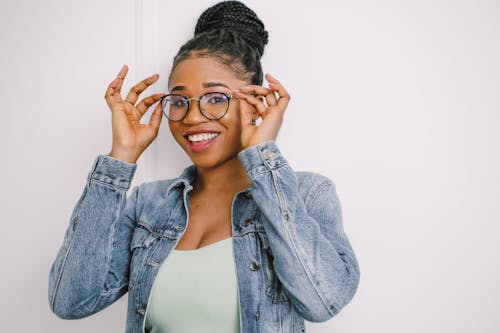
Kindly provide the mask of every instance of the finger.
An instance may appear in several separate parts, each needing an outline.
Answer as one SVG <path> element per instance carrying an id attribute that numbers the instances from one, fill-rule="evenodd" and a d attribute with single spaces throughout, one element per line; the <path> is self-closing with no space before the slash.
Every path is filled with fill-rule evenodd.
<path id="1" fill-rule="evenodd" d="M 123 65 L 122 68 L 118 74 L 117 77 L 121 77 L 119 78 L 124 79 L 126 75 L 128 72 L 128 67 L 127 65 Z"/>
<path id="2" fill-rule="evenodd" d="M 164 94 L 160 93 L 158 94 L 152 95 L 143 99 L 137 106 L 137 109 L 140 113 L 142 116 L 148 109 L 148 108 L 159 100 L 162 99 L 160 98 L 166 95 Z"/>
<path id="3" fill-rule="evenodd" d="M 154 74 L 140 82 L 133 87 L 131 89 L 128 94 L 125 100 L 133 105 L 135 105 L 136 102 L 140 94 L 149 86 L 155 82 L 156 82 L 159 77 L 159 75 L 158 74 Z"/>
<path id="4" fill-rule="evenodd" d="M 110 106 L 116 102 L 120 101 L 121 99 L 119 92 L 117 94 L 117 90 L 120 83 L 120 78 L 116 78 L 109 84 L 104 97 L 107 102 Z"/>
<path id="5" fill-rule="evenodd" d="M 252 113 L 251 109 L 249 105 L 245 100 L 241 99 L 240 100 L 240 106 L 241 118 L 242 128 L 253 125 L 252 118 Z"/>
<path id="6" fill-rule="evenodd" d="M 267 108 L 262 101 L 262 99 L 254 97 L 255 96 L 250 95 L 240 92 L 236 92 L 236 95 L 241 99 L 242 99 L 246 100 L 249 104 L 254 106 L 262 117 L 265 112 L 266 112 Z"/>
<path id="7" fill-rule="evenodd" d="M 273 76 L 269 73 L 267 73 L 266 72 L 265 77 L 268 82 L 275 83 L 279 83 L 279 81 Z"/>
<path id="8" fill-rule="evenodd" d="M 248 94 L 254 94 L 258 95 L 265 96 L 267 105 L 276 105 L 277 101 L 276 97 L 275 92 L 271 89 L 256 85 L 251 85 L 240 88 L 240 91 L 244 92 Z"/>
<path id="9" fill-rule="evenodd" d="M 284 111 L 290 99 L 290 96 L 286 90 L 279 82 L 275 83 L 276 82 L 269 83 L 270 88 L 277 92 L 279 97 L 277 104 L 280 110 Z"/>
<path id="10" fill-rule="evenodd" d="M 149 121 L 149 125 L 153 127 L 155 130 L 156 131 L 158 130 L 161 123 L 162 117 L 162 113 L 161 104 L 158 104 L 154 110 L 151 116 Z"/>
<path id="11" fill-rule="evenodd" d="M 267 94 L 266 97 L 266 102 L 269 106 L 273 106 L 277 104 L 277 99 L 274 91 L 271 90 L 271 93 Z"/>
<path id="12" fill-rule="evenodd" d="M 263 87 L 264 86 L 254 85 L 247 85 L 249 86 L 245 86 L 239 89 L 241 91 L 248 94 L 255 94 L 259 95 L 264 96 L 270 93 L 274 93 L 273 92 L 271 89 Z"/>
<path id="13" fill-rule="evenodd" d="M 122 100 L 120 93 L 123 83 L 125 77 L 128 71 L 128 66 L 124 65 L 120 71 L 115 79 L 109 84 L 105 94 L 105 98 L 109 105 Z"/>

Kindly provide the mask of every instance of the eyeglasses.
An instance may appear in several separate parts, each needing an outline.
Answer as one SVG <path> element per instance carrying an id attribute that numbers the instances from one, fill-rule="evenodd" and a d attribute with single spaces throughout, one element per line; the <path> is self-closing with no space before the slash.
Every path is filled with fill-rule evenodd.
<path id="1" fill-rule="evenodd" d="M 169 120 L 176 121 L 182 121 L 188 113 L 191 100 L 197 100 L 199 109 L 203 115 L 205 117 L 210 120 L 217 120 L 222 118 L 227 112 L 229 108 L 230 101 L 233 95 L 220 92 L 209 92 L 202 95 L 198 98 L 188 98 L 179 94 L 169 94 L 162 97 L 160 101 L 163 113 Z"/>

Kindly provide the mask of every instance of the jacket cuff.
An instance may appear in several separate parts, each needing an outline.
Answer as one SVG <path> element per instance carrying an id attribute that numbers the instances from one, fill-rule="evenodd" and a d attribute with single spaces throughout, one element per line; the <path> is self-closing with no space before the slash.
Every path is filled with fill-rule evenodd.
<path id="1" fill-rule="evenodd" d="M 117 159 L 106 155 L 101 154 L 96 158 L 89 176 L 89 181 L 95 181 L 107 184 L 123 190 L 129 190 L 137 165 L 123 161 Z"/>
<path id="2" fill-rule="evenodd" d="M 276 141 L 265 141 L 263 143 L 249 147 L 239 152 L 238 157 L 240 161 L 246 170 L 249 177 L 250 178 L 259 174 L 267 172 L 281 167 L 287 164 L 287 162 L 282 155 L 275 142 Z"/>

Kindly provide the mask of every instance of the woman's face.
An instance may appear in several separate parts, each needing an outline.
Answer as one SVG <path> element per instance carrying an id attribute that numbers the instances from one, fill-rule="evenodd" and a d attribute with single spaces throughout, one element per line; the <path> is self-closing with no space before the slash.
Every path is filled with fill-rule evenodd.
<path id="1" fill-rule="evenodd" d="M 228 112 L 221 119 L 213 120 L 205 118 L 199 109 L 198 100 L 191 100 L 189 104 L 189 111 L 182 121 L 169 121 L 169 127 L 175 139 L 188 155 L 196 166 L 204 168 L 216 167 L 234 158 L 242 150 L 241 137 L 241 126 L 239 100 L 232 96 L 230 100 Z M 208 92 L 222 92 L 231 95 L 233 90 L 249 84 L 235 76 L 232 70 L 211 57 L 186 59 L 178 63 L 171 75 L 168 92 L 182 95 L 188 98 L 197 98 Z M 205 138 L 202 134 L 207 134 Z"/>

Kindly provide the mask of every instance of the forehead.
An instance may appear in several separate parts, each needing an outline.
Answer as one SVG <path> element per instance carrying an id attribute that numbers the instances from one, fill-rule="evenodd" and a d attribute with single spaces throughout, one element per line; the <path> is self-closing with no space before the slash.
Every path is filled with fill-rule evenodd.
<path id="1" fill-rule="evenodd" d="M 199 57 L 195 58 L 188 58 L 178 63 L 171 74 L 168 90 L 175 86 L 181 85 L 186 87 L 189 89 L 202 89 L 203 83 L 210 82 L 220 82 L 224 83 L 234 90 L 249 83 L 238 78 L 232 69 L 211 57 Z"/>

